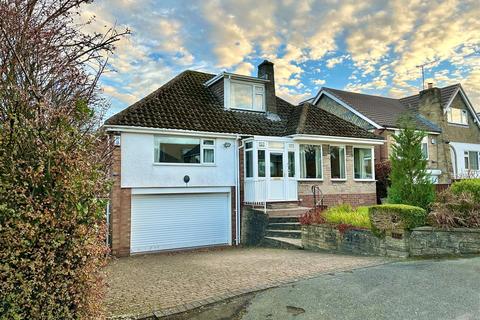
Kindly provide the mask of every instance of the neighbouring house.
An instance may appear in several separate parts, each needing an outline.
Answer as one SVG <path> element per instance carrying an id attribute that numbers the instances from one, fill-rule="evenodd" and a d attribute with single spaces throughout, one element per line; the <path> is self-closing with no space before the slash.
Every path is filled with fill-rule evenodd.
<path id="1" fill-rule="evenodd" d="M 110 210 L 111 243 L 113 254 L 126 255 L 145 252 L 217 245 L 240 244 L 240 224 L 242 208 L 253 205 L 275 205 L 277 210 L 282 210 L 282 206 L 304 208 L 313 206 L 312 186 L 317 186 L 323 194 L 325 204 L 349 203 L 353 205 L 376 204 L 376 192 L 374 170 L 374 148 L 384 143 L 383 138 L 309 103 L 295 106 L 275 95 L 274 64 L 266 60 L 258 66 L 258 77 L 253 77 L 223 72 L 217 75 L 194 71 L 185 71 L 157 90 L 106 121 L 105 127 L 114 145 L 113 186 Z"/>
<path id="2" fill-rule="evenodd" d="M 479 118 L 461 85 L 457 84 L 441 88 L 433 87 L 430 83 L 428 88 L 415 95 L 399 99 L 357 93 L 328 88 L 322 88 L 315 97 L 307 101 L 350 122 L 384 137 L 387 143 L 377 147 L 375 156 L 378 162 L 389 158 L 394 135 L 399 129 L 399 119 L 407 113 L 414 116 L 414 124 L 417 129 L 428 133 L 422 144 L 422 150 L 428 162 L 428 170 L 434 183 L 448 184 L 454 179 L 458 179 L 480 175 L 479 159 L 480 153 L 480 125 Z"/>

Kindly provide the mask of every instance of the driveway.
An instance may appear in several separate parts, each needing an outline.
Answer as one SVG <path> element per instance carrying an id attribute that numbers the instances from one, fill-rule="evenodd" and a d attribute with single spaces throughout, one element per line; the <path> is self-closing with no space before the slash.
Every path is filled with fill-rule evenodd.
<path id="1" fill-rule="evenodd" d="M 371 319 L 448 320 L 452 319 L 465 320 L 480 319 L 480 257 L 469 259 L 413 261 L 400 262 L 346 272 L 327 275 L 264 291 L 250 297 L 248 301 L 240 301 L 240 305 L 248 305 L 243 311 L 231 318 L 245 320 L 264 319 L 273 320 L 280 319 L 311 320 L 334 319 L 350 320 L 359 319 Z M 221 319 L 214 317 L 203 318 L 203 315 L 194 316 L 188 319 Z M 228 303 L 234 304 L 235 300 Z M 229 310 L 225 305 L 224 310 Z"/>
<path id="2" fill-rule="evenodd" d="M 169 254 L 155 254 L 114 259 L 107 268 L 107 287 L 106 308 L 109 315 L 143 314 L 147 316 L 155 312 L 159 316 L 188 309 L 233 297 L 245 293 L 276 286 L 326 273 L 365 267 L 385 263 L 385 259 L 374 257 L 362 257 L 320 253 L 298 250 L 292 250 L 257 248 L 227 248 L 229 249 Z"/>

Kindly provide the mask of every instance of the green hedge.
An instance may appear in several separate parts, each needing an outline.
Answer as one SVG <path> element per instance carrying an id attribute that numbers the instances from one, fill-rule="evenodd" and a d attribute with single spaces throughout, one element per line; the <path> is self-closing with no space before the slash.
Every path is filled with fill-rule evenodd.
<path id="1" fill-rule="evenodd" d="M 451 185 L 450 189 L 453 194 L 458 195 L 459 195 L 463 193 L 468 193 L 472 195 L 477 202 L 480 202 L 480 179 L 466 179 L 456 182 L 455 182 Z"/>
<path id="2" fill-rule="evenodd" d="M 401 204 L 384 204 L 369 207 L 369 216 L 372 226 L 372 231 L 378 235 L 384 235 L 392 232 L 403 233 L 404 230 L 410 230 L 416 227 L 422 226 L 426 224 L 427 211 L 419 207 Z"/>

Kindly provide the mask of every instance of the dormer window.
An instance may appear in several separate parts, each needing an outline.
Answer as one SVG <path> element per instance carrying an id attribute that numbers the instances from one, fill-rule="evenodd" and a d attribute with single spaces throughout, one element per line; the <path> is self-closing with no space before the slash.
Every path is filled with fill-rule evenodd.
<path id="1" fill-rule="evenodd" d="M 467 110 L 462 109 L 450 108 L 447 111 L 447 119 L 449 123 L 459 124 L 464 125 L 468 125 L 468 114 Z"/>
<path id="2" fill-rule="evenodd" d="M 265 89 L 263 84 L 250 83 L 241 81 L 231 80 L 230 97 L 231 97 L 230 106 L 232 108 L 248 110 L 257 111 L 265 111 Z"/>

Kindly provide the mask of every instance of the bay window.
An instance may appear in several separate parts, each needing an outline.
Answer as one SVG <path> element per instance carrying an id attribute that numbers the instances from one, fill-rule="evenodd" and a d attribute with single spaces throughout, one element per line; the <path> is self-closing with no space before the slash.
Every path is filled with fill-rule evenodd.
<path id="1" fill-rule="evenodd" d="M 300 145 L 300 178 L 305 179 L 323 179 L 322 160 L 322 145 Z"/>
<path id="2" fill-rule="evenodd" d="M 345 160 L 345 147 L 341 146 L 330 146 L 330 159 L 331 175 L 331 179 L 334 180 L 344 180 L 346 179 L 345 168 L 346 163 Z"/>
<path id="3" fill-rule="evenodd" d="M 211 139 L 203 139 L 190 137 L 154 136 L 154 163 L 201 164 L 215 164 L 215 140 Z"/>
<path id="4" fill-rule="evenodd" d="M 250 83 L 246 82 L 231 81 L 230 92 L 230 103 L 232 108 L 243 109 L 247 110 L 260 111 L 265 111 L 265 89 L 263 84 Z"/>
<path id="5" fill-rule="evenodd" d="M 363 180 L 361 179 L 369 180 L 373 179 L 373 163 L 372 148 L 353 148 L 354 164 L 354 179 L 358 179 Z"/>

